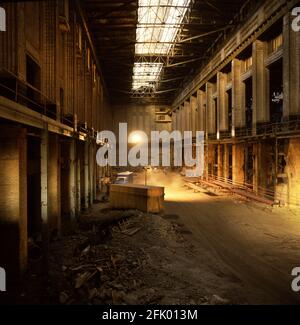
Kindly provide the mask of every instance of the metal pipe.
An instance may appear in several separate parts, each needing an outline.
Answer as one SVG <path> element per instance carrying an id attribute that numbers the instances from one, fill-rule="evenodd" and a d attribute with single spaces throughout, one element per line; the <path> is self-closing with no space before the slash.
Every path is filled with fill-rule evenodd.
<path id="1" fill-rule="evenodd" d="M 188 38 L 184 39 L 177 43 L 179 43 L 179 44 L 187 42 L 193 40 L 201 38 L 218 32 L 223 31 L 229 28 L 231 26 L 228 26 L 221 28 L 213 31 L 201 34 Z"/>

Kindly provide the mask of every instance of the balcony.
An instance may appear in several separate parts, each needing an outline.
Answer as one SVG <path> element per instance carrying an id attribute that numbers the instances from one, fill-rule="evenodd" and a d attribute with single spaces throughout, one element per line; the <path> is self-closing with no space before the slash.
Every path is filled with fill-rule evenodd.
<path id="1" fill-rule="evenodd" d="M 57 118 L 57 108 L 55 103 L 42 94 L 42 92 L 28 83 L 20 80 L 17 76 L 10 72 L 6 70 L 0 70 L 0 95 L 6 98 L 16 102 L 46 116 L 56 120 Z"/>

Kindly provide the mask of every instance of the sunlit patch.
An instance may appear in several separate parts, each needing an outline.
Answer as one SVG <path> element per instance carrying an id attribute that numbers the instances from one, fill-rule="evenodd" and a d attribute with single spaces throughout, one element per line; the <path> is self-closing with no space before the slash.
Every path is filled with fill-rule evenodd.
<path id="1" fill-rule="evenodd" d="M 144 142 L 144 139 L 143 132 L 139 131 L 134 131 L 130 133 L 128 138 L 128 142 L 131 144 L 140 144 Z"/>

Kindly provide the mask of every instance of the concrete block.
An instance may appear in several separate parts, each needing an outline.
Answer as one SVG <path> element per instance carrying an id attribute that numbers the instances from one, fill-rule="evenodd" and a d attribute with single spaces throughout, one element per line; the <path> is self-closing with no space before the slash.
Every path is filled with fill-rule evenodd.
<path id="1" fill-rule="evenodd" d="M 135 209 L 140 210 L 144 212 L 154 213 L 158 213 L 163 210 L 164 194 L 164 187 L 145 186 L 132 184 L 121 185 L 117 184 L 110 184 L 110 202 L 113 208 L 118 209 Z"/>

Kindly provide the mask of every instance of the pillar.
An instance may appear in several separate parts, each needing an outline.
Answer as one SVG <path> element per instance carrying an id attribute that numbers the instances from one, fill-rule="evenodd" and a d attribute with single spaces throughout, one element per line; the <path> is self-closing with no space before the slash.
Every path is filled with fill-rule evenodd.
<path id="1" fill-rule="evenodd" d="M 261 146 L 258 143 L 254 143 L 256 144 L 253 144 L 253 188 L 254 192 L 258 194 L 259 184 L 259 173 L 260 175 L 259 162 L 260 150 Z"/>
<path id="2" fill-rule="evenodd" d="M 245 161 L 244 152 L 244 144 L 236 143 L 235 145 L 234 143 L 232 150 L 233 150 L 232 154 L 233 164 L 232 169 L 233 167 L 233 182 L 236 183 L 241 183 L 243 184 L 245 179 L 244 166 Z"/>
<path id="3" fill-rule="evenodd" d="M 243 107 L 242 103 L 242 99 L 244 95 L 242 91 L 241 70 L 241 61 L 235 58 L 232 62 L 232 104 L 233 110 L 232 114 L 233 120 L 232 119 L 233 125 L 233 133 L 235 129 L 244 127 L 245 123 L 245 107 Z"/>
<path id="4" fill-rule="evenodd" d="M 211 83 L 207 83 L 206 86 L 206 101 L 207 117 L 207 121 L 206 126 L 207 124 L 207 133 L 210 134 L 215 134 L 216 132 L 215 125 L 216 113 L 214 107 L 215 109 L 213 102 L 213 91 L 212 87 L 213 88 Z"/>
<path id="5" fill-rule="evenodd" d="M 198 112 L 197 101 L 197 97 L 193 96 L 192 95 L 190 99 L 191 113 L 191 129 L 193 133 L 193 137 L 197 136 L 196 135 L 196 131 L 199 131 L 198 122 Z"/>
<path id="6" fill-rule="evenodd" d="M 74 226 L 75 222 L 76 214 L 76 196 L 77 192 L 76 187 L 76 168 L 75 170 L 76 164 L 76 140 L 72 139 L 70 143 L 70 153 L 69 180 L 69 198 L 70 216 L 71 226 Z"/>
<path id="7" fill-rule="evenodd" d="M 94 201 L 95 197 L 95 191 L 96 193 L 95 186 L 95 164 L 96 156 L 94 153 L 94 143 L 91 143 L 89 146 L 89 193 L 90 191 L 89 200 L 89 205 L 92 205 Z"/>
<path id="8" fill-rule="evenodd" d="M 85 141 L 84 146 L 84 187 L 84 207 L 86 210 L 89 206 L 90 198 L 89 189 L 90 191 L 89 185 L 90 181 L 89 180 L 89 143 Z"/>
<path id="9" fill-rule="evenodd" d="M 256 125 L 260 123 L 264 123 L 269 122 L 270 118 L 269 98 L 268 85 L 268 74 L 265 65 L 266 48 L 266 44 L 262 41 L 256 40 L 253 44 L 253 69 L 252 67 L 253 75 L 253 131 L 255 135 L 256 129 Z"/>
<path id="10" fill-rule="evenodd" d="M 48 191 L 49 213 L 49 228 L 50 234 L 56 231 L 59 235 L 61 230 L 60 205 L 60 157 L 60 147 L 58 135 L 50 134 L 49 137 L 49 147 L 48 170 Z"/>
<path id="11" fill-rule="evenodd" d="M 27 266 L 27 173 L 27 148 L 26 129 L 20 127 L 6 126 L 0 126 L 0 177 L 1 179 L 0 186 L 0 267 L 5 268 L 7 279 L 7 290 L 14 286 L 25 271 Z"/>
<path id="12" fill-rule="evenodd" d="M 185 126 L 184 121 L 184 105 L 180 105 L 180 130 L 182 134 L 183 134 Z"/>
<path id="13" fill-rule="evenodd" d="M 191 131 L 191 106 L 189 101 L 185 101 L 184 106 L 184 118 L 185 122 L 184 131 Z"/>
<path id="14" fill-rule="evenodd" d="M 49 154 L 49 136 L 47 126 L 41 132 L 41 155 L 40 159 L 41 167 L 41 210 L 42 232 L 43 251 L 44 263 L 44 268 L 47 272 L 48 264 L 49 239 L 49 217 L 50 204 L 48 194 L 48 181 L 50 180 L 48 177 L 48 162 L 50 157 Z"/>
<path id="15" fill-rule="evenodd" d="M 81 166 L 82 160 L 81 160 L 79 152 L 78 153 L 79 146 L 77 146 L 77 156 L 75 168 L 76 168 L 76 214 L 78 217 L 81 211 L 81 172 Z"/>
<path id="16" fill-rule="evenodd" d="M 217 160 L 218 168 L 218 174 L 217 176 L 221 178 L 225 177 L 224 176 L 223 169 L 223 158 L 224 160 L 223 151 L 223 146 L 224 145 L 220 144 L 218 146 L 218 162 Z"/>
<path id="17" fill-rule="evenodd" d="M 228 144 L 224 144 L 223 157 L 223 173 L 225 180 L 226 183 L 229 178 L 229 153 L 228 146 L 229 146 Z"/>
<path id="18" fill-rule="evenodd" d="M 228 108 L 226 105 L 226 75 L 223 73 L 219 72 L 218 75 L 217 79 L 218 99 L 218 109 L 219 119 L 218 117 L 219 125 L 219 132 L 227 131 L 228 129 L 228 118 L 227 120 L 228 114 Z"/>
<path id="19" fill-rule="evenodd" d="M 177 111 L 175 110 L 172 114 L 172 120 L 173 122 L 172 127 L 172 131 L 177 130 Z"/>
<path id="20" fill-rule="evenodd" d="M 283 31 L 284 37 L 283 60 L 283 86 L 284 90 L 283 115 L 285 120 L 288 120 L 289 116 L 300 116 L 300 74 L 299 70 L 300 62 L 300 32 L 293 31 L 291 27 L 292 21 L 295 17 L 291 16 L 290 12 L 284 16 Z"/>
<path id="21" fill-rule="evenodd" d="M 176 110 L 176 130 L 180 131 L 180 111 L 178 107 Z"/>
<path id="22" fill-rule="evenodd" d="M 201 131 L 206 131 L 206 107 L 205 92 L 201 90 L 198 90 L 197 95 L 198 114 L 198 129 Z"/>

